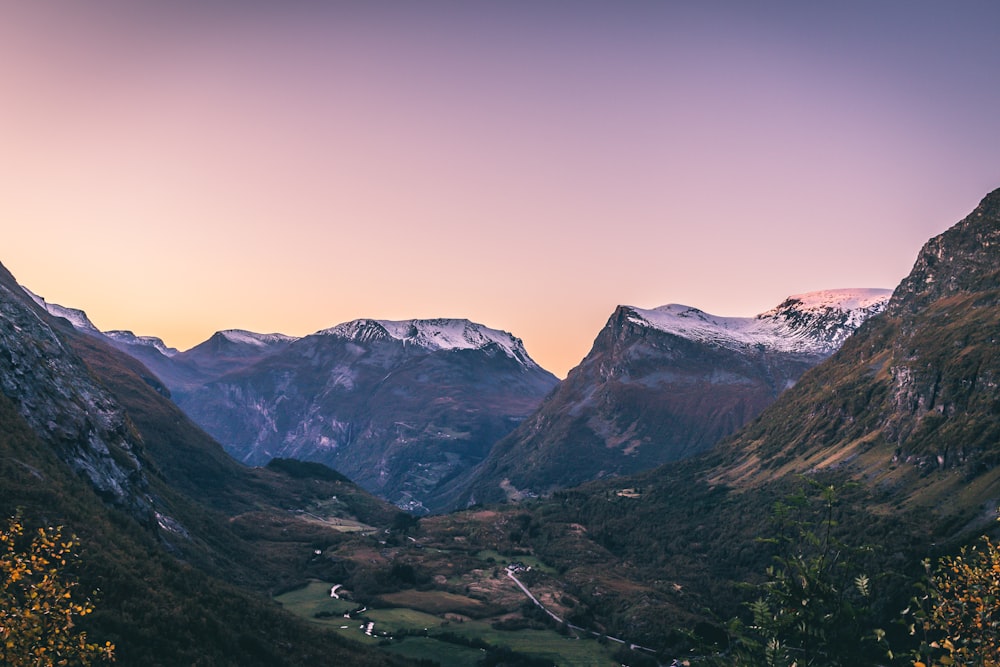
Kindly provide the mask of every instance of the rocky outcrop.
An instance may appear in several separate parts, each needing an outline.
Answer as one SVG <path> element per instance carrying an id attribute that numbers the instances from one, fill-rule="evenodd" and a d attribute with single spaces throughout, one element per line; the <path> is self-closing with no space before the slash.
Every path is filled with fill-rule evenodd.
<path id="1" fill-rule="evenodd" d="M 105 500 L 126 510 L 146 524 L 154 521 L 154 510 L 141 460 L 141 443 L 131 427 L 124 411 L 90 374 L 81 359 L 65 344 L 57 330 L 59 323 L 29 298 L 4 268 L 0 266 L 0 389 L 15 405 L 20 415 L 41 438 L 52 447 L 57 456 L 88 481 Z"/>
<path id="2" fill-rule="evenodd" d="M 970 215 L 940 235 L 929 240 L 921 250 L 911 271 L 896 289 L 887 309 L 890 315 L 916 314 L 941 298 L 964 293 L 983 292 L 1000 286 L 1000 266 L 997 261 L 1000 245 L 1000 188 L 987 195 Z"/>

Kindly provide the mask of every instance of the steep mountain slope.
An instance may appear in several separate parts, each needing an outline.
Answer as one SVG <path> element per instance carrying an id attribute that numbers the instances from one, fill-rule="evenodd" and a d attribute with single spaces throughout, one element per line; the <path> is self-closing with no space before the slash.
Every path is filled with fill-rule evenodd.
<path id="1" fill-rule="evenodd" d="M 483 501 L 538 494 L 592 479 L 642 470 L 701 452 L 754 418 L 807 370 L 833 353 L 854 329 L 885 306 L 889 290 L 835 290 L 792 296 L 775 308 L 754 318 L 720 318 L 686 306 L 670 305 L 651 310 L 620 306 L 599 334 L 590 353 L 529 419 L 499 444 L 463 485 L 470 487 L 463 500 Z"/>
<path id="2" fill-rule="evenodd" d="M 884 313 L 860 329 L 829 362 L 811 372 L 761 419 L 721 450 L 731 460 L 717 477 L 739 484 L 754 484 L 778 474 L 836 467 L 888 486 L 902 485 L 927 499 L 927 484 L 948 495 L 967 485 L 969 480 L 991 478 L 1000 452 L 1000 335 L 1000 190 L 990 193 L 967 218 L 924 245 L 910 274 L 897 287 Z"/>
<path id="3" fill-rule="evenodd" d="M 169 394 L 176 392 L 180 395 L 230 372 L 248 367 L 277 351 L 297 338 L 278 333 L 262 334 L 236 329 L 217 332 L 206 341 L 184 352 L 168 346 L 160 338 L 152 336 L 138 336 L 127 330 L 100 331 L 83 310 L 50 303 L 24 286 L 19 286 L 39 306 L 55 317 L 67 320 L 77 331 L 98 339 L 122 351 L 139 361 L 163 382 L 163 389 Z"/>
<path id="4" fill-rule="evenodd" d="M 82 361 L 64 342 L 49 323 L 46 314 L 28 298 L 5 268 L 0 267 L 0 390 L 14 400 L 18 413 L 72 469 L 88 480 L 96 492 L 116 505 L 126 509 L 141 522 L 148 524 L 154 520 L 153 502 L 148 490 L 149 484 L 141 462 L 142 449 L 122 410 L 106 390 L 91 377 Z"/>
<path id="5" fill-rule="evenodd" d="M 295 341 L 281 342 L 282 347 L 245 368 L 237 369 L 192 390 L 173 392 L 179 405 L 242 462 L 258 465 L 278 456 L 326 463 L 388 500 L 416 511 L 441 509 L 426 501 L 435 488 L 482 460 L 492 444 L 511 431 L 558 381 L 529 358 L 520 341 L 507 333 L 462 320 L 416 320 L 400 322 L 356 320 Z"/>
<path id="6" fill-rule="evenodd" d="M 185 664 L 294 665 L 330 660 L 353 664 L 387 664 L 386 659 L 309 628 L 280 611 L 263 595 L 269 588 L 316 575 L 323 562 L 309 563 L 317 540 L 337 540 L 335 530 L 324 531 L 289 514 L 288 510 L 337 496 L 345 512 L 386 526 L 394 511 L 328 470 L 319 474 L 281 468 L 254 471 L 239 466 L 158 391 L 163 389 L 149 371 L 130 357 L 50 316 L 20 289 L 6 270 L 0 265 L 0 506 L 7 517 L 19 511 L 27 527 L 60 524 L 80 536 L 84 552 L 77 574 L 83 591 L 99 590 L 96 612 L 81 623 L 94 639 L 114 641 L 121 664 L 172 665 Z M 277 522 L 285 528 L 278 541 L 267 536 L 266 527 Z"/>

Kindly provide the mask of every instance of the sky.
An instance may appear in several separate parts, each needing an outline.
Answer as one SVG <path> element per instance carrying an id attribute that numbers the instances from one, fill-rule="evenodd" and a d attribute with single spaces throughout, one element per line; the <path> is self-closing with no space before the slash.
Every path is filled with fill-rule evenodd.
<path id="1" fill-rule="evenodd" d="M 893 287 L 907 274 L 922 244 L 964 217 L 1000 182 L 999 3 L 994 1 L 690 2 L 497 1 L 320 2 L 304 0 L 118 0 L 73 2 L 0 0 L 0 260 L 22 284 L 54 303 L 84 309 L 100 329 L 128 329 L 185 350 L 225 328 L 304 335 L 354 319 L 467 318 L 521 337 L 531 357 L 561 377 L 580 361 L 618 304 L 646 308 L 679 302 L 722 316 L 748 316 L 770 309 L 790 294 L 845 287 Z"/>

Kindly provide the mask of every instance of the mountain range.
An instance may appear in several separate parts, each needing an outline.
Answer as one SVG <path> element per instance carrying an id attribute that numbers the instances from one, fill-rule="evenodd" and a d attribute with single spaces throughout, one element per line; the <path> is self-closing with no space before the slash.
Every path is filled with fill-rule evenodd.
<path id="1" fill-rule="evenodd" d="M 597 338 L 592 351 L 562 384 L 536 364 L 513 335 L 464 320 L 351 321 L 303 338 L 227 329 L 184 353 L 167 347 L 160 339 L 123 331 L 99 332 L 82 311 L 39 302 L 86 334 L 100 337 L 144 363 L 168 389 L 174 401 L 242 463 L 260 466 L 276 456 L 320 462 L 339 470 L 369 490 L 412 512 L 444 511 L 475 502 L 523 498 L 605 476 L 635 472 L 700 452 L 748 422 L 807 370 L 834 352 L 851 332 L 885 305 L 889 290 L 841 289 L 792 296 L 771 310 L 752 318 L 718 317 L 688 306 L 671 305 L 649 310 L 620 305 Z"/>
<path id="2" fill-rule="evenodd" d="M 492 444 L 518 426 L 558 380 L 531 360 L 520 341 L 511 335 L 464 320 L 415 320 L 400 322 L 356 320 L 292 342 L 273 344 L 266 358 L 178 395 L 177 403 L 242 462 L 261 465 L 274 457 L 295 458 L 325 463 L 397 505 L 419 513 L 442 508 L 425 505 L 431 492 L 484 458 Z"/>
<path id="3" fill-rule="evenodd" d="M 657 655 L 646 664 L 663 664 L 712 651 L 722 665 L 736 638 L 733 630 L 757 625 L 762 601 L 786 576 L 789 609 L 850 599 L 855 628 L 798 625 L 809 638 L 792 648 L 814 664 L 911 665 L 923 639 L 923 656 L 944 650 L 928 645 L 938 634 L 921 634 L 920 609 L 929 609 L 928 575 L 943 567 L 937 557 L 957 554 L 966 546 L 963 562 L 975 563 L 983 534 L 997 538 L 1000 491 L 1000 350 L 1000 189 L 988 194 L 970 215 L 922 247 L 911 270 L 886 301 L 826 359 L 805 372 L 754 419 L 704 451 L 642 472 L 608 477 L 534 498 L 426 519 L 416 545 L 397 554 L 430 570 L 443 566 L 427 547 L 442 543 L 438 535 L 463 536 L 470 548 L 534 558 L 548 569 L 532 578 L 531 591 L 550 611 L 578 627 L 624 639 Z M 714 317 L 691 314 L 697 325 L 669 326 L 671 331 L 701 329 Z M 563 460 L 570 467 L 590 455 L 567 447 Z M 620 309 L 622 328 L 639 320 L 642 314 Z M 620 662 L 642 664 L 643 656 L 621 653 Z M 819 575 L 830 588 L 809 587 Z M 540 414 L 568 380 L 538 409 Z M 673 318 L 686 309 L 663 309 Z"/>

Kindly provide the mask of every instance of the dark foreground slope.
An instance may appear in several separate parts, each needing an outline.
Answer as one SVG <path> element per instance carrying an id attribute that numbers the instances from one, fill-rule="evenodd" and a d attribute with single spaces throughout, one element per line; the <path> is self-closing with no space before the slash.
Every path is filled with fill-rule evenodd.
<path id="1" fill-rule="evenodd" d="M 334 494 L 359 500 L 343 510 L 373 522 L 392 516 L 390 510 L 336 477 L 305 479 L 275 470 L 242 470 L 156 390 L 155 381 L 128 357 L 91 339 L 77 336 L 64 321 L 52 318 L 24 295 L 6 270 L 0 269 L 0 511 L 8 516 L 20 511 L 27 526 L 61 525 L 81 538 L 82 559 L 77 573 L 83 591 L 95 591 L 97 611 L 82 624 L 94 640 L 115 642 L 120 664 L 167 665 L 220 665 L 387 664 L 383 657 L 318 632 L 283 612 L 269 600 L 268 590 L 309 576 L 309 557 L 318 542 L 336 538 L 287 518 L 288 510 Z M 263 532 L 266 522 L 285 521 L 281 539 L 270 539 Z"/>

